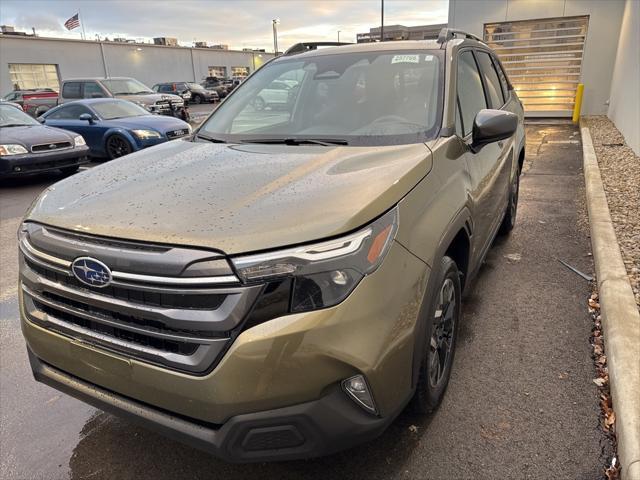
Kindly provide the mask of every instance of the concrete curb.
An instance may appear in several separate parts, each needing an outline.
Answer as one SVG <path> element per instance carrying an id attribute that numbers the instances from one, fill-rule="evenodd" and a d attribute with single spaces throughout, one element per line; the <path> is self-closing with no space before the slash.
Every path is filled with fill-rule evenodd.
<path id="1" fill-rule="evenodd" d="M 618 456 L 621 464 L 623 480 L 640 480 L 640 314 L 627 275 L 611 219 L 594 148 L 588 127 L 581 120 L 580 125 L 583 149 L 583 159 L 587 201 L 593 253 L 594 257 L 610 383 L 610 387 L 616 419 L 616 431 L 618 446 Z"/>

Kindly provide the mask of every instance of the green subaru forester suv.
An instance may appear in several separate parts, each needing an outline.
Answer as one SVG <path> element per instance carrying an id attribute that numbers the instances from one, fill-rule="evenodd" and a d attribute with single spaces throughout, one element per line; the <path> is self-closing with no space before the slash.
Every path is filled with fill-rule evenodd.
<path id="1" fill-rule="evenodd" d="M 263 66 L 234 91 L 189 139 L 175 140 L 74 175 L 48 188 L 33 204 L 20 228 L 20 312 L 34 378 L 106 411 L 132 419 L 230 461 L 256 461 L 312 457 L 342 450 L 380 435 L 407 405 L 426 414 L 441 401 L 450 375 L 461 314 L 461 300 L 498 232 L 509 233 L 515 222 L 520 172 L 524 158 L 523 109 L 495 54 L 483 42 L 463 32 L 444 29 L 437 41 L 386 42 L 321 48 L 316 44 L 300 44 Z M 255 99 L 277 94 L 283 98 L 265 106 Z"/>

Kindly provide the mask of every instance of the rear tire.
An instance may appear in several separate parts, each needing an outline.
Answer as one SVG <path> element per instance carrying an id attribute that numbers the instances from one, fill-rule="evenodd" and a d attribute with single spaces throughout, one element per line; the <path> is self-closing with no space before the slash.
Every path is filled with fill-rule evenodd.
<path id="1" fill-rule="evenodd" d="M 425 343 L 425 351 L 419 371 L 419 375 L 415 393 L 412 402 L 413 411 L 424 415 L 431 412 L 440 404 L 448 384 L 455 351 L 456 338 L 461 314 L 461 288 L 459 271 L 455 262 L 450 257 L 444 256 L 441 261 L 437 274 L 436 289 L 437 293 L 428 310 L 426 333 Z"/>

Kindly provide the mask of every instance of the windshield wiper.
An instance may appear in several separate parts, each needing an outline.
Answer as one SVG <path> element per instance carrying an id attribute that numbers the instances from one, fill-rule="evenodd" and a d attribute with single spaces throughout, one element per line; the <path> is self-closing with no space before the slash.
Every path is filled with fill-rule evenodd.
<path id="1" fill-rule="evenodd" d="M 143 91 L 139 91 L 131 94 L 137 95 L 140 94 L 151 94 L 155 93 L 155 92 L 147 90 Z"/>
<path id="2" fill-rule="evenodd" d="M 316 139 L 294 138 L 266 138 L 264 139 L 250 139 L 241 141 L 241 143 L 275 144 L 282 144 L 295 146 L 307 144 L 321 145 L 324 146 L 348 145 L 348 141 L 341 139 Z"/>
<path id="3" fill-rule="evenodd" d="M 0 125 L 0 126 L 4 128 L 7 127 L 27 126 L 32 126 L 37 124 L 22 124 L 16 123 L 14 124 L 6 124 Z"/>
<path id="4" fill-rule="evenodd" d="M 201 138 L 201 139 L 209 141 L 213 143 L 228 143 L 224 140 L 215 138 L 204 135 L 198 133 L 196 136 L 196 138 Z"/>

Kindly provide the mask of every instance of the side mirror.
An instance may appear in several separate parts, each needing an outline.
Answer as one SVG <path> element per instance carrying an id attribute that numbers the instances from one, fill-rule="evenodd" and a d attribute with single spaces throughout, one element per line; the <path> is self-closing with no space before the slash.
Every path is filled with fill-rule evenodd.
<path id="1" fill-rule="evenodd" d="M 94 120 L 91 114 L 87 113 L 83 113 L 78 117 L 80 121 L 81 120 L 87 121 L 89 124 L 93 124 L 94 122 Z"/>
<path id="2" fill-rule="evenodd" d="M 518 124 L 518 118 L 516 114 L 507 111 L 488 109 L 484 109 L 479 111 L 474 120 L 472 135 L 472 142 L 470 146 L 473 153 L 479 152 L 484 146 L 510 137 L 516 132 Z"/>
<path id="3" fill-rule="evenodd" d="M 46 119 L 43 117 L 41 116 L 36 119 L 39 123 L 44 124 L 45 124 Z"/>

